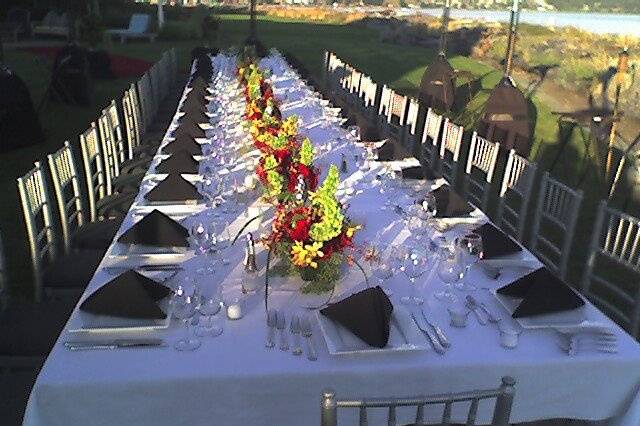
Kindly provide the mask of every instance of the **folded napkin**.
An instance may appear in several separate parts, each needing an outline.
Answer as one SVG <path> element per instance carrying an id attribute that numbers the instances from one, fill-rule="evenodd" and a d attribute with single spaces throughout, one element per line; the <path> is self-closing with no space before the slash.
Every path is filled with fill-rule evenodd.
<path id="1" fill-rule="evenodd" d="M 186 180 L 179 174 L 169 174 L 167 178 L 166 178 L 144 196 L 146 200 L 153 202 L 172 202 L 198 200 L 202 200 L 202 195 L 200 194 L 195 186 Z"/>
<path id="2" fill-rule="evenodd" d="M 213 70 L 210 68 L 202 67 L 198 67 L 192 75 L 194 78 L 201 77 L 205 79 L 210 80 L 213 74 Z"/>
<path id="3" fill-rule="evenodd" d="M 155 168 L 158 173 L 175 173 L 194 174 L 198 174 L 199 170 L 199 162 L 195 160 L 189 152 L 183 149 L 180 149 L 168 158 L 164 160 Z"/>
<path id="4" fill-rule="evenodd" d="M 205 138 L 206 134 L 204 130 L 196 123 L 188 121 L 182 121 L 178 126 L 173 132 L 173 136 L 176 138 L 181 135 L 186 135 L 192 138 Z"/>
<path id="5" fill-rule="evenodd" d="M 498 293 L 506 296 L 523 299 L 511 316 L 514 318 L 519 318 L 539 315 L 570 310 L 578 308 L 584 305 L 583 299 L 572 289 L 560 279 L 554 276 L 548 269 L 543 267 L 534 271 L 515 281 L 497 290 Z"/>
<path id="6" fill-rule="evenodd" d="M 387 345 L 389 337 L 390 321 L 393 310 L 393 306 L 386 295 L 379 286 L 373 288 L 369 288 L 346 298 L 339 302 L 330 305 L 320 311 L 323 315 L 332 320 L 337 322 L 348 329 L 355 335 L 371 346 L 382 348 Z"/>
<path id="7" fill-rule="evenodd" d="M 366 124 L 362 125 L 361 123 L 360 128 L 360 140 L 364 142 L 370 142 L 379 141 L 381 138 L 380 133 L 376 126 Z"/>
<path id="8" fill-rule="evenodd" d="M 522 251 L 522 247 L 509 236 L 499 229 L 490 223 L 486 223 L 472 231 L 478 233 L 482 237 L 483 253 L 483 259 L 492 259 Z"/>
<path id="9" fill-rule="evenodd" d="M 139 319 L 166 319 L 166 314 L 158 307 L 157 302 L 170 294 L 170 289 L 134 271 L 129 270 L 110 281 L 90 295 L 80 306 L 81 310 L 94 314 Z"/>
<path id="10" fill-rule="evenodd" d="M 198 77 L 193 78 L 188 82 L 187 87 L 194 89 L 205 89 L 209 86 L 210 80 L 207 80 L 201 76 L 196 76 Z"/>
<path id="11" fill-rule="evenodd" d="M 172 247 L 187 247 L 189 244 L 187 239 L 189 234 L 187 230 L 181 225 L 163 213 L 157 210 L 153 210 L 119 237 L 117 242 L 128 244 L 138 244 L 151 246 Z"/>
<path id="12" fill-rule="evenodd" d="M 183 133 L 178 135 L 177 135 L 175 140 L 169 143 L 162 148 L 162 152 L 165 154 L 173 154 L 177 153 L 181 151 L 185 151 L 191 155 L 200 155 L 202 152 L 202 148 L 200 144 L 194 140 L 194 137 Z"/>
<path id="13" fill-rule="evenodd" d="M 424 166 L 415 166 L 411 167 L 405 168 L 401 170 L 403 180 L 404 179 L 417 179 L 421 180 L 425 179 L 428 180 L 432 180 L 436 179 L 435 173 L 430 169 Z"/>
<path id="14" fill-rule="evenodd" d="M 193 123 L 197 124 L 204 123 L 210 123 L 210 118 L 204 111 L 200 110 L 190 111 L 186 113 L 177 119 L 180 124 L 187 123 Z"/>
<path id="15" fill-rule="evenodd" d="M 191 104 L 183 103 L 180 107 L 179 111 L 184 113 L 203 112 L 203 113 L 207 112 L 207 108 L 205 105 L 199 104 Z"/>
<path id="16" fill-rule="evenodd" d="M 200 91 L 195 91 L 191 90 L 186 96 L 183 102 L 183 104 L 190 105 L 200 105 L 205 106 L 208 102 L 205 97 L 204 93 Z"/>
<path id="17" fill-rule="evenodd" d="M 377 161 L 393 161 L 395 158 L 394 154 L 395 150 L 394 146 L 392 141 L 387 141 L 377 149 Z"/>
<path id="18" fill-rule="evenodd" d="M 466 216 L 474 210 L 472 206 L 467 202 L 458 194 L 452 190 L 450 186 L 445 184 L 431 191 L 435 198 L 437 209 L 436 218 L 445 218 L 462 216 Z"/>

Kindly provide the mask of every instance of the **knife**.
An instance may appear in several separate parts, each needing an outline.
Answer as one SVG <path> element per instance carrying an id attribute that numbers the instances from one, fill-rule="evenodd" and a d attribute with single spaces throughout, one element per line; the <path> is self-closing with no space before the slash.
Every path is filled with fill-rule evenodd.
<path id="1" fill-rule="evenodd" d="M 445 349 L 440 343 L 437 338 L 432 331 L 427 328 L 423 327 L 419 322 L 415 316 L 416 315 L 411 311 L 411 316 L 414 322 L 417 326 L 429 339 L 435 351 L 440 354 L 445 354 Z"/>
<path id="2" fill-rule="evenodd" d="M 72 351 L 89 350 L 102 350 L 106 349 L 110 350 L 126 348 L 161 347 L 167 346 L 162 339 L 117 339 L 119 340 L 103 341 L 87 341 L 65 342 L 64 344 L 66 348 Z"/>
<path id="3" fill-rule="evenodd" d="M 424 319 L 427 324 L 428 325 L 432 327 L 435 332 L 438 338 L 438 339 L 443 347 L 446 348 L 450 347 L 451 345 L 442 329 L 436 324 L 428 319 L 425 312 L 424 308 L 422 308 L 421 312 Z"/>

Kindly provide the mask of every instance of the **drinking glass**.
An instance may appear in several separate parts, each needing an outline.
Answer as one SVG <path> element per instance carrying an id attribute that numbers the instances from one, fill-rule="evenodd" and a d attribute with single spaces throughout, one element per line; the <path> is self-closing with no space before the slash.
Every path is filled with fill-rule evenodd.
<path id="1" fill-rule="evenodd" d="M 197 308 L 197 311 L 201 314 L 201 319 L 195 329 L 195 335 L 201 337 L 209 336 L 214 337 L 219 336 L 223 331 L 221 316 L 217 314 L 221 312 L 222 308 L 221 285 L 217 284 L 215 288 L 207 294 L 201 295 Z"/>
<path id="2" fill-rule="evenodd" d="M 435 243 L 438 247 L 439 259 L 437 272 L 439 277 L 444 284 L 444 289 L 434 293 L 435 298 L 441 301 L 451 303 L 455 302 L 458 299 L 452 291 L 452 284 L 460 280 L 460 276 L 462 271 L 457 259 L 456 252 L 452 244 L 447 244 L 445 240 L 442 244 Z"/>
<path id="3" fill-rule="evenodd" d="M 420 305 L 424 303 L 424 298 L 417 293 L 417 279 L 424 275 L 428 268 L 428 257 L 426 252 L 416 247 L 413 247 L 408 249 L 404 256 L 404 261 L 400 269 L 409 279 L 411 286 L 411 296 L 406 296 L 401 298 L 401 303 L 406 304 Z"/>
<path id="4" fill-rule="evenodd" d="M 458 256 L 458 260 L 462 269 L 461 275 L 462 279 L 455 284 L 456 289 L 463 291 L 475 290 L 476 287 L 468 283 L 469 277 L 468 278 L 470 267 L 483 258 L 483 248 L 482 239 L 479 234 L 471 232 L 464 235 L 456 239 L 456 247 Z"/>
<path id="5" fill-rule="evenodd" d="M 372 248 L 369 254 L 368 259 L 373 276 L 377 278 L 379 285 L 388 296 L 391 296 L 394 292 L 384 283 L 393 276 L 394 272 L 393 262 L 389 252 L 389 248 L 385 245 L 378 245 Z"/>
<path id="6" fill-rule="evenodd" d="M 175 350 L 184 351 L 192 351 L 198 349 L 201 344 L 200 340 L 192 336 L 190 330 L 191 318 L 196 314 L 196 297 L 193 295 L 185 295 L 181 286 L 176 291 L 176 296 L 174 300 L 173 312 L 172 313 L 173 317 L 183 322 L 185 331 L 184 336 L 174 344 Z"/>
<path id="7" fill-rule="evenodd" d="M 196 255 L 198 255 L 206 253 L 208 249 L 208 238 L 207 229 L 206 225 L 201 222 L 195 222 L 190 228 L 190 235 L 193 242 L 195 246 L 194 248 Z"/>

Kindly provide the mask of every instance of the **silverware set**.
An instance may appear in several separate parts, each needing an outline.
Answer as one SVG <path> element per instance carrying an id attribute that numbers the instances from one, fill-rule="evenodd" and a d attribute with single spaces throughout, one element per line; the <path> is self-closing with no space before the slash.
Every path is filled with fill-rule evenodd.
<path id="1" fill-rule="evenodd" d="M 556 330 L 559 337 L 558 346 L 570 356 L 574 356 L 583 351 L 588 350 L 604 353 L 608 353 L 613 354 L 617 353 L 618 349 L 617 335 L 611 330 L 607 328 L 592 328 L 583 330 L 564 331 Z"/>
<path id="2" fill-rule="evenodd" d="M 313 335 L 311 324 L 308 317 L 304 316 L 292 315 L 288 322 L 289 325 L 287 333 L 287 321 L 286 314 L 284 310 L 269 309 L 267 313 L 267 338 L 264 346 L 270 349 L 275 347 L 275 334 L 277 329 L 279 336 L 278 348 L 282 351 L 289 351 L 290 347 L 289 343 L 288 334 L 292 335 L 293 344 L 292 355 L 299 356 L 305 353 L 308 360 L 313 361 L 317 360 L 317 354 L 312 337 Z M 301 339 L 303 337 L 305 341 L 305 349 L 303 350 Z"/>
<path id="3" fill-rule="evenodd" d="M 484 303 L 480 302 L 471 295 L 467 295 L 465 299 L 465 306 L 474 313 L 478 321 L 482 325 L 487 325 L 487 321 L 496 324 L 500 322 L 500 318 L 493 314 L 487 307 Z"/>
<path id="4" fill-rule="evenodd" d="M 64 345 L 68 350 L 73 351 L 96 350 L 110 350 L 121 349 L 144 348 L 165 347 L 166 345 L 163 339 L 118 339 L 114 340 L 86 341 L 73 341 L 65 342 Z"/>
<path id="5" fill-rule="evenodd" d="M 424 323 L 420 321 L 414 312 L 410 313 L 413 320 L 417 327 L 426 335 L 435 351 L 441 355 L 445 353 L 447 349 L 451 347 L 451 345 L 443 330 L 434 322 L 430 320 L 423 308 L 420 311 Z"/>

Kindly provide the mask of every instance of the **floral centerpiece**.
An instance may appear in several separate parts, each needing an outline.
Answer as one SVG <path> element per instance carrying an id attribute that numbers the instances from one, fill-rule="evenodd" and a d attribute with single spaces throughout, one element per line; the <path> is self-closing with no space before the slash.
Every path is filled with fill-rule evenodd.
<path id="1" fill-rule="evenodd" d="M 341 273 L 341 268 L 345 261 L 351 261 L 348 251 L 354 247 L 353 240 L 354 235 L 361 227 L 350 220 L 343 212 L 342 206 L 335 196 L 339 183 L 339 171 L 335 165 L 330 168 L 324 183 L 315 191 L 309 191 L 307 199 L 281 204 L 277 207 L 272 232 L 264 241 L 274 255 L 280 259 L 279 272 L 285 274 L 298 274 L 306 283 L 301 290 L 305 293 L 319 293 L 332 290 Z"/>

